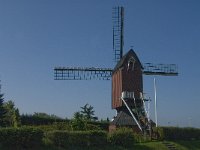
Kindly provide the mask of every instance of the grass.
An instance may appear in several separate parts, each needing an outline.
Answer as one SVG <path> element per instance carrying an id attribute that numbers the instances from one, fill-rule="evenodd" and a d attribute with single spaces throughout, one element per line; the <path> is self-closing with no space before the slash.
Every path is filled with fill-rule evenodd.
<path id="1" fill-rule="evenodd" d="M 134 149 L 139 150 L 169 150 L 161 143 L 163 142 L 153 141 L 151 142 L 139 143 L 134 146 Z"/>
<path id="2" fill-rule="evenodd" d="M 111 145 L 105 146 L 104 145 L 101 147 L 85 147 L 87 148 L 79 147 L 69 147 L 67 150 L 103 150 L 101 149 L 106 150 L 169 150 L 161 143 L 163 142 L 155 141 L 151 141 L 153 142 L 138 143 L 133 146 L 134 147 L 129 148 L 125 148 L 117 146 L 109 146 Z M 178 150 L 200 150 L 200 141 L 167 141 L 174 144 Z M 66 149 L 56 147 L 50 144 L 47 144 L 46 142 L 46 144 L 36 149 L 39 150 L 66 150 Z M 1 147 L 0 145 L 0 150 L 13 150 L 13 148 L 9 148 Z M 31 150 L 36 150 L 34 149 L 28 149 Z"/>
<path id="3" fill-rule="evenodd" d="M 178 141 L 174 142 L 171 143 L 174 143 L 176 145 L 177 149 L 182 150 L 200 150 L 200 141 Z"/>

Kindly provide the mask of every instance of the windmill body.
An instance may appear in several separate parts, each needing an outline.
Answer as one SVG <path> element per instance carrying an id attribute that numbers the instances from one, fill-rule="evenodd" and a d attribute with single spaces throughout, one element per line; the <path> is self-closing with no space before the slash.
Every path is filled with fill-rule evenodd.
<path id="1" fill-rule="evenodd" d="M 147 129 L 147 117 L 145 113 L 144 102 L 142 99 L 143 91 L 143 68 L 141 63 L 135 52 L 131 49 L 128 53 L 124 55 L 120 61 L 117 64 L 113 71 L 112 78 L 112 108 L 117 110 L 117 115 L 111 123 L 110 127 L 109 125 L 109 130 L 111 131 L 117 127 L 126 126 L 128 126 L 133 128 L 137 131 L 143 131 L 146 127 Z"/>

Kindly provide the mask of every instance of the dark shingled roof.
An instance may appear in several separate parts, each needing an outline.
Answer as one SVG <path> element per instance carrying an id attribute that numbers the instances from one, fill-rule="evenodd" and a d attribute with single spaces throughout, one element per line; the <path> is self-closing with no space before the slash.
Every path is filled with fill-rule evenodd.
<path id="1" fill-rule="evenodd" d="M 112 125 L 123 126 L 137 126 L 136 122 L 134 120 L 131 115 L 128 111 L 120 111 L 111 123 Z"/>
<path id="2" fill-rule="evenodd" d="M 132 56 L 134 57 L 137 62 L 139 62 L 139 63 L 142 68 L 143 69 L 142 65 L 139 59 L 136 54 L 133 50 L 134 49 L 130 49 L 121 59 L 117 64 L 114 69 L 113 72 L 114 72 L 120 68 L 121 68 L 127 58 L 127 57 Z"/>

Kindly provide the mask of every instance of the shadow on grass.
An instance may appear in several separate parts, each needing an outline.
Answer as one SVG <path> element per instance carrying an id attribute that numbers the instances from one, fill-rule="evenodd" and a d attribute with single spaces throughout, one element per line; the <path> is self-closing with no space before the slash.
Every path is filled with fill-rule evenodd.
<path id="1" fill-rule="evenodd" d="M 44 145 L 40 147 L 37 148 L 37 150 L 156 150 L 145 145 L 141 145 L 137 144 L 139 145 L 134 145 L 134 146 L 130 148 L 126 148 L 118 146 L 106 146 L 102 145 L 102 147 L 77 147 L 79 146 L 64 148 L 60 147 L 56 147 L 52 145 L 51 146 L 49 145 Z M 21 150 L 35 150 L 35 148 L 27 148 L 29 149 L 25 148 L 24 149 L 22 148 L 18 149 L 11 147 L 12 148 L 4 147 L 0 146 L 0 150 L 14 150 L 12 149 Z"/>
<path id="2" fill-rule="evenodd" d="M 152 150 L 152 149 L 144 145 L 134 145 L 134 146 L 130 148 L 126 148 L 118 146 L 109 146 L 103 147 L 105 146 L 99 147 L 89 147 L 85 148 L 81 147 L 83 148 L 79 147 L 81 148 L 77 147 L 72 147 L 68 149 L 71 150 Z"/>
<path id="3" fill-rule="evenodd" d="M 78 146 L 72 147 L 68 147 L 67 149 L 63 148 L 58 148 L 58 147 L 54 149 L 54 148 L 51 147 L 51 149 L 46 148 L 46 149 L 43 149 L 44 150 L 45 150 L 49 149 L 47 150 L 154 150 L 144 145 L 134 145 L 134 146 L 130 148 L 126 148 L 118 146 L 113 146 L 109 145 L 111 146 L 106 146 L 102 145 L 102 147 L 76 147 Z M 41 150 L 42 149 L 38 149 Z"/>
<path id="4" fill-rule="evenodd" d="M 127 150 L 133 150 L 133 149 L 136 150 L 154 150 L 150 148 L 145 145 L 134 145 L 132 149 L 129 149 Z"/>
<path id="5" fill-rule="evenodd" d="M 66 148 L 58 147 L 55 146 L 50 144 L 41 145 L 41 147 L 38 147 L 37 150 L 167 150 L 164 148 L 162 148 L 163 144 L 162 146 L 160 142 L 151 142 L 147 143 L 139 143 L 134 145 L 130 148 L 126 148 L 118 146 L 110 145 L 104 145 L 97 147 L 91 146 L 93 147 L 85 147 L 71 146 Z M 13 148 L 1 147 L 0 145 L 0 150 L 13 150 Z M 18 149 L 21 150 L 35 150 L 35 148 L 30 148 L 28 149 Z M 200 150 L 200 149 L 198 149 L 196 150 Z M 16 150 L 18 150 L 17 148 Z"/>

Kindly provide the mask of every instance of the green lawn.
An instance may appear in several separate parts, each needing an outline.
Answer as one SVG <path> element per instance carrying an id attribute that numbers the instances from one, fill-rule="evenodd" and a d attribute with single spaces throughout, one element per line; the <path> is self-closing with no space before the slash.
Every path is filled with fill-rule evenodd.
<path id="1" fill-rule="evenodd" d="M 75 147 L 68 149 L 71 150 L 103 150 L 101 149 L 106 150 L 167 150 L 169 149 L 165 147 L 162 143 L 163 142 L 157 142 L 158 141 L 154 142 L 140 143 L 134 145 L 134 147 L 130 148 L 126 148 L 110 146 L 95 147 L 87 148 L 73 148 Z M 178 150 L 200 150 L 200 141 L 179 141 L 175 142 L 169 142 L 175 144 Z M 42 149 L 40 150 L 65 150 L 63 149 L 54 148 L 50 149 L 50 146 L 49 148 Z"/>
<path id="2" fill-rule="evenodd" d="M 148 142 L 146 143 L 140 143 L 135 145 L 134 148 L 130 149 L 130 150 L 134 149 L 139 150 L 169 150 L 161 143 L 163 142 Z"/>
<path id="3" fill-rule="evenodd" d="M 114 146 L 106 146 L 102 145 L 102 147 L 92 147 L 88 148 L 78 147 L 73 147 L 66 149 L 69 150 L 103 150 L 101 149 L 106 150 L 169 150 L 161 143 L 163 142 L 154 141 L 156 142 L 152 142 L 140 143 L 136 144 L 131 148 L 125 148 Z M 169 142 L 175 144 L 177 149 L 180 150 L 200 150 L 200 141 L 178 141 L 174 142 Z M 58 148 L 47 144 L 39 148 L 36 149 L 38 150 L 66 150 L 62 148 Z M 0 147 L 0 150 L 13 150 L 13 148 L 6 148 Z"/>
<path id="4" fill-rule="evenodd" d="M 176 145 L 177 149 L 184 150 L 200 150 L 200 141 L 178 141 L 174 142 L 171 143 L 174 143 Z"/>
<path id="5" fill-rule="evenodd" d="M 160 142 L 149 142 L 147 143 L 137 144 L 135 145 L 131 148 L 125 148 L 117 146 L 106 146 L 102 145 L 102 147 L 92 147 L 88 148 L 87 146 L 87 148 L 79 147 L 73 147 L 66 149 L 69 150 L 169 150 Z M 65 149 L 46 146 L 47 147 L 44 147 L 37 150 L 65 150 Z"/>

